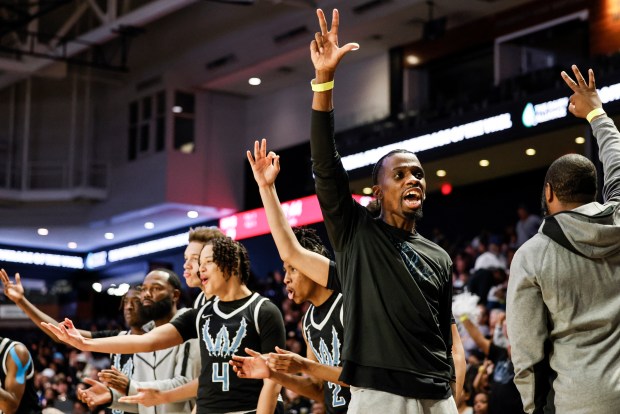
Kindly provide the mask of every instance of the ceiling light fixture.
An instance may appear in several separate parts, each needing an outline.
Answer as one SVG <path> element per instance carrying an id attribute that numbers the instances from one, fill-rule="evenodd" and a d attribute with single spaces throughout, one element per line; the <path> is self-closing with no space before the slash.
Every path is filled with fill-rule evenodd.
<path id="1" fill-rule="evenodd" d="M 37 231 L 38 235 L 43 236 L 47 236 L 49 233 L 48 229 L 44 228 L 39 228 Z"/>
<path id="2" fill-rule="evenodd" d="M 149 230 L 154 228 L 155 226 L 156 225 L 152 222 L 145 222 L 144 224 L 144 228 Z"/>
<path id="3" fill-rule="evenodd" d="M 114 233 L 108 232 L 104 234 L 105 239 L 110 240 L 114 239 L 115 236 Z"/>
<path id="4" fill-rule="evenodd" d="M 412 65 L 416 65 L 420 63 L 420 58 L 417 56 L 412 54 L 406 56 L 406 60 L 407 64 Z"/>
<path id="5" fill-rule="evenodd" d="M 199 215 L 197 211 L 192 210 L 187 212 L 187 217 L 193 219 L 198 217 Z"/>
<path id="6" fill-rule="evenodd" d="M 536 150 L 532 148 L 529 148 L 525 150 L 525 154 L 529 156 L 534 156 L 536 154 Z"/>
<path id="7" fill-rule="evenodd" d="M 178 114 L 178 113 L 182 113 L 183 112 L 183 108 L 180 106 L 176 105 L 172 107 L 172 112 Z"/>
<path id="8" fill-rule="evenodd" d="M 77 247 L 77 243 L 75 242 L 70 242 L 66 244 L 69 249 L 76 249 Z"/>
<path id="9" fill-rule="evenodd" d="M 579 137 L 575 138 L 575 143 L 578 144 L 584 144 L 585 142 L 585 138 L 583 137 Z"/>
<path id="10" fill-rule="evenodd" d="M 373 192 L 371 187 L 365 187 L 362 189 L 362 193 L 366 195 L 371 195 L 372 193 Z"/>
<path id="11" fill-rule="evenodd" d="M 482 167 L 488 167 L 490 164 L 489 160 L 483 159 L 479 161 L 479 165 Z"/>
<path id="12" fill-rule="evenodd" d="M 257 86 L 261 84 L 261 79 L 256 77 L 253 77 L 248 80 L 248 83 L 253 86 Z"/>
<path id="13" fill-rule="evenodd" d="M 448 174 L 447 173 L 445 170 L 441 169 L 440 169 L 436 171 L 436 175 L 439 177 L 444 177 Z"/>

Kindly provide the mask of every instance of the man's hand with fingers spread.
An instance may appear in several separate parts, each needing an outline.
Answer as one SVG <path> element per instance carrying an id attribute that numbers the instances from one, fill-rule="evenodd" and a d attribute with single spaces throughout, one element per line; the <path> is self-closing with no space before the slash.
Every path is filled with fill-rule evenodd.
<path id="1" fill-rule="evenodd" d="M 5 294 L 11 301 L 17 304 L 24 298 L 24 289 L 21 283 L 21 279 L 19 273 L 15 273 L 15 280 L 13 283 L 10 279 L 7 273 L 4 269 L 0 269 L 0 279 L 3 285 Z"/>
<path id="2" fill-rule="evenodd" d="M 311 58 L 317 74 L 320 72 L 333 75 L 340 61 L 348 52 L 359 49 L 359 44 L 355 43 L 349 43 L 341 47 L 338 44 L 339 15 L 338 9 L 334 9 L 332 15 L 332 24 L 330 29 L 328 29 L 326 18 L 322 10 L 318 8 L 317 15 L 321 31 L 315 34 L 315 38 L 311 43 L 310 47 L 311 53 Z M 324 79 L 320 79 L 319 82 L 324 82 Z"/>
<path id="3" fill-rule="evenodd" d="M 83 382 L 92 386 L 86 389 L 80 390 L 79 389 L 77 395 L 79 400 L 88 405 L 89 409 L 93 410 L 96 407 L 109 404 L 112 402 L 112 398 L 111 393 L 107 386 L 97 381 L 90 378 L 84 378 Z"/>
<path id="4" fill-rule="evenodd" d="M 574 115 L 580 118 L 584 118 L 595 109 L 602 108 L 602 102 L 596 88 L 594 74 L 592 69 L 588 69 L 588 82 L 586 83 L 585 79 L 576 65 L 572 65 L 572 69 L 576 80 L 574 80 L 564 71 L 561 72 L 561 76 L 574 93 L 569 99 L 569 111 Z"/>
<path id="5" fill-rule="evenodd" d="M 82 350 L 86 350 L 84 340 L 85 339 L 75 327 L 70 319 L 64 318 L 66 319 L 57 326 L 46 322 L 42 322 L 41 325 L 48 329 L 51 332 L 60 340 L 78 349 Z"/>

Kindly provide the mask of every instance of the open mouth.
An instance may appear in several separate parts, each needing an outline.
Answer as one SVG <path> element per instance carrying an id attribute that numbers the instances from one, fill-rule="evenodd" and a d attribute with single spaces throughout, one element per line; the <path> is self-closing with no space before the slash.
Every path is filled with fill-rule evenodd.
<path id="1" fill-rule="evenodd" d="M 289 288 L 285 289 L 287 290 L 287 295 L 289 300 L 293 300 L 294 294 L 294 290 L 293 290 Z"/>
<path id="2" fill-rule="evenodd" d="M 421 192 L 418 188 L 413 188 L 411 189 L 406 191 L 404 195 L 403 196 L 403 200 L 406 206 L 410 208 L 417 208 L 421 205 L 421 201 L 422 197 Z"/>

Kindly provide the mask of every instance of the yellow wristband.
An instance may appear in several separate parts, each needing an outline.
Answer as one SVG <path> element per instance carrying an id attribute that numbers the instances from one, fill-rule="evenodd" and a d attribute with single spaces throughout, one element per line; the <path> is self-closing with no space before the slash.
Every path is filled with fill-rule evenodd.
<path id="1" fill-rule="evenodd" d="M 591 123 L 594 117 L 598 117 L 597 116 L 606 114 L 606 113 L 603 108 L 596 108 L 587 114 L 586 118 L 589 123 Z"/>
<path id="2" fill-rule="evenodd" d="M 324 83 L 318 84 L 315 83 L 315 79 L 311 79 L 311 86 L 313 91 L 316 92 L 322 92 L 330 90 L 334 88 L 334 80 L 329 81 Z"/>
<path id="3" fill-rule="evenodd" d="M 463 322 L 468 319 L 469 319 L 467 315 L 461 315 L 459 318 L 460 321 Z"/>

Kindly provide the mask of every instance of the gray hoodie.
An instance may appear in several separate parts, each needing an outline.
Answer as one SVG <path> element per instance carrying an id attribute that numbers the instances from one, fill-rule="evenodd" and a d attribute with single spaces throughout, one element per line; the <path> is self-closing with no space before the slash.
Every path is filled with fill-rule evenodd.
<path id="1" fill-rule="evenodd" d="M 604 172 L 603 204 L 595 202 L 546 217 L 537 234 L 518 250 L 511 265 L 507 296 L 507 323 L 515 374 L 514 380 L 523 400 L 525 411 L 529 413 L 575 413 L 604 414 L 620 412 L 620 134 L 610 118 L 603 115 L 592 122 L 593 131 L 599 146 L 599 153 Z"/>

